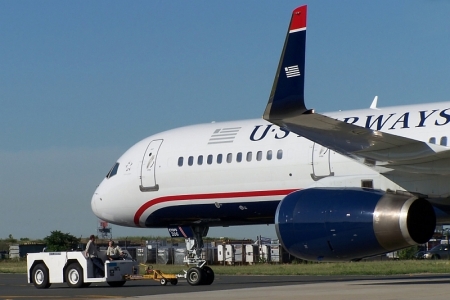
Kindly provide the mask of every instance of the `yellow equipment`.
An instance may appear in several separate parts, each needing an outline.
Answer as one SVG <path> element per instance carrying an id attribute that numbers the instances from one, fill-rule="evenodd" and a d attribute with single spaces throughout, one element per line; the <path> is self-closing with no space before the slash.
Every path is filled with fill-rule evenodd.
<path id="1" fill-rule="evenodd" d="M 178 278 L 184 278 L 184 275 L 180 274 L 170 274 L 164 273 L 159 270 L 155 270 L 152 266 L 148 266 L 143 264 L 140 264 L 146 267 L 145 274 L 143 275 L 125 275 L 125 280 L 146 280 L 151 279 L 157 281 L 159 281 L 161 285 L 166 285 L 169 281 L 172 285 L 176 285 L 178 282 Z"/>

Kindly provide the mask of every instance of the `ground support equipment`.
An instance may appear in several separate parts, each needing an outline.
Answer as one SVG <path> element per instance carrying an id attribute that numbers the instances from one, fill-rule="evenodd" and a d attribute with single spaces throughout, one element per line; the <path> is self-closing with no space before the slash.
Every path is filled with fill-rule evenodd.
<path id="1" fill-rule="evenodd" d="M 142 275 L 126 275 L 125 278 L 127 280 L 152 280 L 159 281 L 161 285 L 166 285 L 169 281 L 172 285 L 176 285 L 178 282 L 178 278 L 184 278 L 184 274 L 172 274 L 164 273 L 159 270 L 154 270 L 151 266 L 147 267 L 146 265 L 146 274 Z"/>
<path id="2" fill-rule="evenodd" d="M 66 283 L 70 287 L 76 288 L 87 287 L 92 283 L 105 282 L 114 287 L 122 286 L 126 283 L 125 275 L 132 274 L 139 274 L 139 263 L 129 258 L 120 260 L 109 261 L 106 257 L 106 251 L 99 251 L 99 257 L 104 263 L 104 269 L 99 273 L 103 273 L 103 277 L 95 277 L 95 266 L 91 259 L 85 257 L 83 252 L 79 251 L 69 251 L 67 252 L 51 252 L 29 253 L 27 256 L 27 275 L 28 283 L 33 283 L 37 289 L 49 288 L 52 283 Z"/>

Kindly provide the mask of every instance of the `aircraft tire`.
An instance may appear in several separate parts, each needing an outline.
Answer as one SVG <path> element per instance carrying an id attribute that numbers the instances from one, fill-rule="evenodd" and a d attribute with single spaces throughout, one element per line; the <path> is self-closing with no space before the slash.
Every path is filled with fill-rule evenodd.
<path id="1" fill-rule="evenodd" d="M 202 284 L 205 285 L 210 285 L 214 282 L 215 274 L 214 276 L 214 271 L 208 266 L 204 266 L 202 269 L 204 273 L 203 275 L 204 275 Z"/>
<path id="2" fill-rule="evenodd" d="M 203 277 L 204 273 L 203 272 L 200 268 L 196 267 L 191 267 L 187 272 L 187 276 L 186 278 L 188 283 L 193 286 L 200 285 L 202 284 Z"/>

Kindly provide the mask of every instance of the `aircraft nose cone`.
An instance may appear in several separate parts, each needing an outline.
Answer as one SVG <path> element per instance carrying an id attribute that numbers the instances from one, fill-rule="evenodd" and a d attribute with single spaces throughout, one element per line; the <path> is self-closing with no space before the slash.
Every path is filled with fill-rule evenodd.
<path id="1" fill-rule="evenodd" d="M 110 207 L 106 205 L 103 193 L 95 192 L 93 196 L 92 197 L 91 204 L 91 208 L 94 214 L 100 219 L 104 221 L 113 222 L 115 218 L 113 214 L 111 212 Z"/>
<path id="2" fill-rule="evenodd" d="M 91 208 L 95 215 L 100 218 L 100 211 L 98 210 L 100 205 L 101 199 L 101 198 L 98 193 L 94 193 L 94 194 L 91 201 Z"/>

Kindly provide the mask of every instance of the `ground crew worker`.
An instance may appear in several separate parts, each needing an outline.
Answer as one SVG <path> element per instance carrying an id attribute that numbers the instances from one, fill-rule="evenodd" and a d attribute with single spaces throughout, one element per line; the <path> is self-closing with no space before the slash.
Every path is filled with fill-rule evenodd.
<path id="1" fill-rule="evenodd" d="M 110 239 L 109 244 L 106 254 L 109 260 L 117 260 L 122 258 L 123 257 L 123 253 L 120 247 L 118 246 L 114 247 L 114 241 L 111 240 Z"/>
<path id="2" fill-rule="evenodd" d="M 89 240 L 86 246 L 85 255 L 88 258 L 90 258 L 94 266 L 94 277 L 104 277 L 104 269 L 103 262 L 98 256 L 97 245 L 96 247 L 95 240 L 95 236 L 91 235 Z"/>

